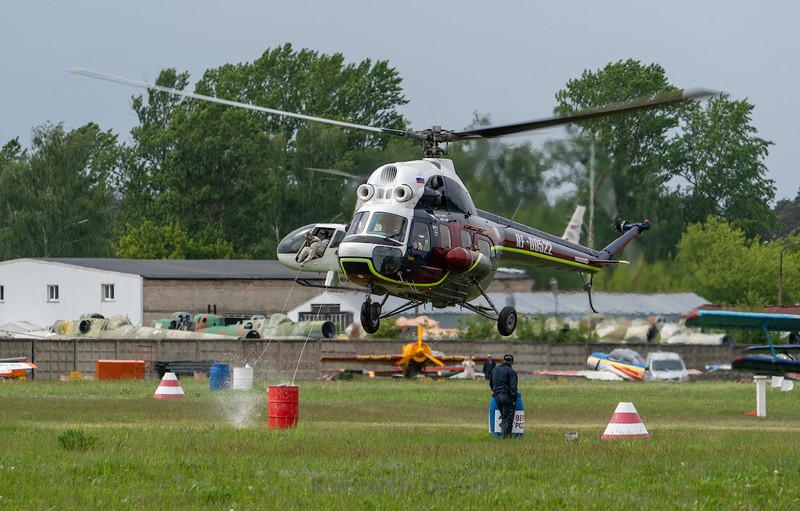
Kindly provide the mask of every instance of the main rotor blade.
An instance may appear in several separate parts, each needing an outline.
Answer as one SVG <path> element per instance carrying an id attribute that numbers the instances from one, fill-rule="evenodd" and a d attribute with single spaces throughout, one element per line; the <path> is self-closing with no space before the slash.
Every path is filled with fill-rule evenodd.
<path id="1" fill-rule="evenodd" d="M 258 106 L 220 98 L 193 93 L 172 88 L 111 75 L 81 68 L 71 68 L 66 71 L 76 74 L 123 84 L 167 93 L 190 98 L 271 114 L 330 124 L 345 127 L 381 133 L 406 134 L 401 130 L 387 129 L 306 115 Z"/>
<path id="2" fill-rule="evenodd" d="M 460 140 L 491 138 L 583 121 L 615 114 L 649 109 L 693 99 L 703 99 L 715 96 L 720 92 L 704 89 L 693 89 L 680 93 L 668 94 L 652 98 L 614 104 L 560 116 L 525 122 L 458 132 L 443 130 L 437 126 L 427 130 L 420 131 L 383 128 L 340 121 L 263 107 L 235 101 L 183 91 L 177 89 L 129 79 L 80 68 L 69 68 L 68 72 L 132 86 L 225 105 L 260 112 L 367 131 L 406 137 L 426 142 L 426 156 L 438 156 L 443 152 L 438 149 L 438 143 Z"/>
<path id="3" fill-rule="evenodd" d="M 705 99 L 716 96 L 720 92 L 704 89 L 691 89 L 679 94 L 670 94 L 659 96 L 655 98 L 635 100 L 628 102 L 617 103 L 598 108 L 573 113 L 562 116 L 548 118 L 520 123 L 489 127 L 466 131 L 447 133 L 454 140 L 466 139 L 491 138 L 577 122 L 603 117 L 615 114 L 655 108 L 666 105 L 694 99 Z"/>
<path id="4" fill-rule="evenodd" d="M 358 181 L 359 180 L 366 179 L 340 170 L 334 169 L 328 169 L 307 167 L 305 168 L 310 171 L 330 174 L 339 176 L 343 177 L 347 179 Z"/>

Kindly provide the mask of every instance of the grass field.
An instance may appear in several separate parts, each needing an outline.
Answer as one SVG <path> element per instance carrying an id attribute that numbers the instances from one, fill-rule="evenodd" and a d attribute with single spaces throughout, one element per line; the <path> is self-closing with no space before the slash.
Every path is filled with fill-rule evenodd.
<path id="1" fill-rule="evenodd" d="M 755 383 L 703 382 L 676 384 L 534 380 L 521 383 L 526 421 L 524 438 L 504 442 L 488 435 L 488 391 L 486 382 L 366 380 L 300 383 L 300 417 L 297 429 L 268 430 L 267 382 L 256 381 L 253 391 L 210 391 L 207 382 L 184 379 L 185 400 L 153 400 L 158 381 L 96 382 L 0 381 L 0 507 L 7 509 L 707 509 L 797 509 L 800 505 L 796 435 L 800 426 L 799 393 L 768 389 L 767 418 L 742 415 L 755 408 Z M 650 440 L 604 441 L 600 439 L 619 401 L 632 401 L 650 434 Z M 579 442 L 566 442 L 566 431 L 579 431 Z"/>

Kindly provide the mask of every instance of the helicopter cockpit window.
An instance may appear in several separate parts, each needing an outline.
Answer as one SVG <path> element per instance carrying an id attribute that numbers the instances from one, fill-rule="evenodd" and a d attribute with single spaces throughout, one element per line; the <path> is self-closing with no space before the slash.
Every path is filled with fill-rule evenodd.
<path id="1" fill-rule="evenodd" d="M 402 242 L 405 241 L 405 236 L 407 221 L 404 217 L 390 213 L 380 212 L 376 212 L 372 216 L 368 225 L 367 234 L 377 235 L 398 240 Z"/>
<path id="2" fill-rule="evenodd" d="M 305 235 L 317 226 L 314 224 L 310 224 L 295 230 L 286 236 L 279 244 L 277 248 L 277 252 L 283 254 L 293 254 L 299 251 L 305 242 Z"/>
<path id="3" fill-rule="evenodd" d="M 476 213 L 474 205 L 467 191 L 457 182 L 445 176 L 445 178 L 446 210 L 453 211 L 469 214 L 474 214 Z"/>
<path id="4" fill-rule="evenodd" d="M 414 222 L 412 225 L 412 232 L 410 240 L 410 245 L 413 249 L 428 252 L 430 249 L 430 241 L 431 239 L 430 228 L 428 224 L 421 222 Z"/>
<path id="5" fill-rule="evenodd" d="M 347 235 L 351 235 L 358 234 L 363 232 L 368 220 L 369 214 L 368 212 L 360 212 L 356 214 L 351 223 L 349 230 L 347 231 Z"/>
<path id="6" fill-rule="evenodd" d="M 342 231 L 337 229 L 338 230 L 335 230 L 330 242 L 327 248 L 331 248 L 338 247 L 345 235 Z"/>

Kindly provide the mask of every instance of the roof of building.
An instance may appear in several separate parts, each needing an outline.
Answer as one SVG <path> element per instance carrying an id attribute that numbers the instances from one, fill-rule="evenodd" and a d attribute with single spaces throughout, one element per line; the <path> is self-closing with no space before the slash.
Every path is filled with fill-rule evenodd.
<path id="1" fill-rule="evenodd" d="M 0 332 L 13 333 L 27 333 L 27 332 L 43 330 L 44 328 L 27 321 L 11 321 L 0 326 Z"/>
<path id="2" fill-rule="evenodd" d="M 595 310 L 601 314 L 628 318 L 654 316 L 662 316 L 666 318 L 681 317 L 709 302 L 694 293 L 665 293 L 649 294 L 593 292 L 592 299 Z M 501 298 L 490 295 L 496 306 L 501 309 L 504 305 L 512 305 L 525 314 L 537 315 L 539 314 L 552 315 L 557 312 L 559 316 L 585 316 L 590 309 L 586 292 L 563 292 L 556 295 L 551 292 L 511 293 L 505 303 Z"/>
<path id="3" fill-rule="evenodd" d="M 693 293 L 670 293 L 648 294 L 594 292 L 592 296 L 595 309 L 601 314 L 632 319 L 658 316 L 674 321 L 685 316 L 695 309 L 710 302 Z M 490 298 L 499 310 L 508 305 L 514 306 L 519 314 L 534 316 L 542 315 L 579 318 L 586 316 L 589 311 L 589 304 L 586 292 L 565 292 L 555 295 L 551 292 L 526 292 L 524 293 L 488 293 Z M 339 303 L 342 309 L 358 314 L 364 299 L 364 293 L 342 292 L 331 291 L 323 293 L 293 309 L 288 315 L 296 321 L 298 312 L 311 310 L 311 304 Z M 420 307 L 419 314 L 425 314 L 430 316 L 471 314 L 470 310 L 459 307 L 451 307 L 440 309 L 433 309 L 429 307 Z M 406 301 L 390 296 L 382 308 L 385 312 L 401 306 Z M 376 296 L 375 300 L 383 300 Z"/>
<path id="4" fill-rule="evenodd" d="M 93 269 L 138 275 L 146 279 L 189 280 L 265 279 L 272 280 L 292 280 L 298 276 L 297 272 L 286 267 L 276 260 L 178 260 L 166 259 L 160 260 L 101 258 L 36 258 L 31 260 L 62 264 Z M 315 280 L 316 274 L 308 280 Z M 320 274 L 318 278 L 323 279 L 324 275 Z"/>

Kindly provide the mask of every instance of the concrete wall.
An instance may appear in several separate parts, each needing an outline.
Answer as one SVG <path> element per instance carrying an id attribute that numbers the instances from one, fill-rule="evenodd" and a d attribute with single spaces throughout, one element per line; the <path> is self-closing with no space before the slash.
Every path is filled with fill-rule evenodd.
<path id="1" fill-rule="evenodd" d="M 38 368 L 33 375 L 33 379 L 54 380 L 72 371 L 80 371 L 85 376 L 95 376 L 96 360 L 145 360 L 147 378 L 156 378 L 153 361 L 191 361 L 230 364 L 233 368 L 251 364 L 254 368 L 254 376 L 282 383 L 305 379 L 316 379 L 321 375 L 319 345 L 314 341 L 243 341 L 171 340 L 153 341 L 131 340 L 97 340 L 77 339 L 52 341 L 44 340 L 28 340 L 0 341 L 0 358 L 26 356 L 28 361 L 36 364 Z"/>
<path id="2" fill-rule="evenodd" d="M 492 356 L 500 359 L 504 353 L 512 353 L 515 358 L 514 368 L 521 378 L 531 378 L 535 370 L 578 370 L 587 369 L 586 360 L 592 352 L 603 352 L 607 353 L 616 348 L 625 347 L 635 350 L 645 358 L 650 351 L 667 351 L 680 353 L 688 368 L 702 370 L 709 364 L 729 363 L 741 350 L 742 346 L 727 346 L 675 345 L 665 346 L 646 344 L 571 344 L 565 343 L 551 344 L 527 341 L 475 341 L 441 340 L 428 342 L 433 351 L 440 351 L 446 355 Z M 320 351 L 321 357 L 401 353 L 402 343 L 396 341 L 372 340 L 370 341 L 329 341 L 321 342 Z M 321 368 L 324 373 L 332 373 L 336 368 L 354 369 L 358 368 L 379 369 L 387 366 L 375 363 L 368 364 L 363 362 L 323 362 Z"/>
<path id="3" fill-rule="evenodd" d="M 149 367 L 153 361 L 202 361 L 242 366 L 250 363 L 254 368 L 254 376 L 281 383 L 307 379 L 315 379 L 325 374 L 334 374 L 338 368 L 367 369 L 387 368 L 385 364 L 354 362 L 321 362 L 319 358 L 330 356 L 371 355 L 401 353 L 402 342 L 380 340 L 362 341 L 334 341 L 243 340 L 235 341 L 182 340 L 144 341 L 140 340 L 0 340 L 0 358 L 26 356 L 39 367 L 33 377 L 37 379 L 58 379 L 60 375 L 73 371 L 80 371 L 89 376 L 95 374 L 95 361 L 99 359 L 144 359 Z M 586 369 L 586 359 L 593 352 L 607 352 L 622 345 L 616 344 L 550 344 L 521 341 L 512 342 L 443 340 L 430 342 L 431 348 L 449 355 L 491 356 L 500 357 L 507 352 L 515 355 L 515 368 L 522 379 L 532 378 L 535 369 L 574 370 Z M 689 368 L 701 370 L 708 364 L 729 363 L 741 350 L 742 346 L 667 346 L 630 344 L 623 346 L 632 348 L 645 357 L 649 351 L 673 351 L 681 354 Z"/>

